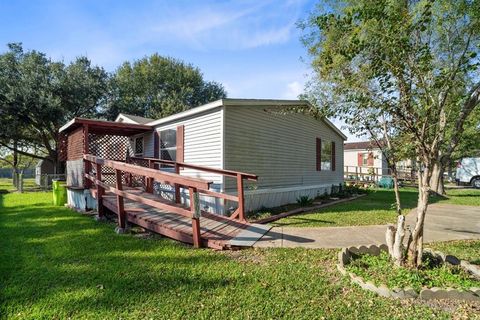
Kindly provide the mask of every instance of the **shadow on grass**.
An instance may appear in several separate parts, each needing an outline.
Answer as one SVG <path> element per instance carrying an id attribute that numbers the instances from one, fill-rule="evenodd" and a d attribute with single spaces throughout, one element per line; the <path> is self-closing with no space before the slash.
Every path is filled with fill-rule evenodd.
<path id="1" fill-rule="evenodd" d="M 138 296 L 139 300 L 154 296 L 169 299 L 183 292 L 190 292 L 201 297 L 203 291 L 230 285 L 228 278 L 219 273 L 208 272 L 210 268 L 220 263 L 226 263 L 228 258 L 222 255 L 217 255 L 205 250 L 191 250 L 182 245 L 166 239 L 150 240 L 134 238 L 130 235 L 118 235 L 114 233 L 112 223 L 98 223 L 65 208 L 58 208 L 42 202 L 9 207 L 5 207 L 5 195 L 0 195 L 0 241 L 2 265 L 0 275 L 1 290 L 0 311 L 8 304 L 27 307 L 32 304 L 32 299 L 54 304 L 64 310 L 74 310 L 79 308 L 93 312 L 125 307 L 125 297 Z"/>

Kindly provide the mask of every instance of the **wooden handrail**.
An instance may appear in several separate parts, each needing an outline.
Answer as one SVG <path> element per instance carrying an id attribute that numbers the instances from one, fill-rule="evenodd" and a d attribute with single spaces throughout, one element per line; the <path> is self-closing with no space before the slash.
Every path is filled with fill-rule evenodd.
<path id="1" fill-rule="evenodd" d="M 238 207 L 230 217 L 232 220 L 237 218 L 243 221 L 246 221 L 245 215 L 244 196 L 244 187 L 243 178 L 252 181 L 257 181 L 258 177 L 257 175 L 229 170 L 220 169 L 197 165 L 189 164 L 183 162 L 179 162 L 146 157 L 131 157 L 128 159 L 135 161 L 148 161 L 149 167 L 153 167 L 156 164 L 161 164 L 170 166 L 174 168 L 176 174 L 180 173 L 180 168 L 187 168 L 212 173 L 218 174 L 234 178 L 236 179 L 237 195 L 229 195 L 199 187 L 195 189 L 200 193 L 227 200 L 235 201 L 238 203 Z M 178 203 L 180 199 L 180 189 L 181 183 L 177 183 L 174 185 L 175 189 L 175 198 Z"/>
<path id="2" fill-rule="evenodd" d="M 114 193 L 115 195 L 123 197 L 133 201 L 139 202 L 159 209 L 165 209 L 178 214 L 188 217 L 192 217 L 192 213 L 189 209 L 178 206 L 168 203 L 168 200 L 163 201 L 159 199 L 152 200 L 132 193 L 127 191 L 118 189 L 117 187 L 113 187 L 97 179 L 93 176 L 89 174 L 85 174 L 85 177 L 91 181 L 105 190 Z"/>
<path id="3" fill-rule="evenodd" d="M 161 182 L 168 184 L 180 184 L 186 186 L 193 187 L 199 189 L 203 189 L 208 190 L 211 183 L 213 183 L 202 179 L 189 177 L 167 172 L 157 170 L 149 168 L 140 167 L 132 164 L 124 163 L 110 160 L 99 158 L 93 155 L 85 154 L 84 159 L 90 162 L 97 164 L 104 165 L 111 168 L 133 174 L 138 175 L 149 177 Z"/>
<path id="4" fill-rule="evenodd" d="M 178 166 L 185 168 L 194 169 L 207 172 L 219 174 L 232 177 L 237 177 L 239 174 L 246 179 L 252 181 L 257 181 L 258 177 L 257 175 L 229 170 L 214 168 L 204 166 L 189 164 L 182 162 L 177 162 L 169 160 L 165 160 L 153 158 L 143 157 L 130 157 L 130 159 L 135 160 L 147 160 L 151 161 L 155 163 L 168 165 L 173 167 Z"/>
<path id="5" fill-rule="evenodd" d="M 202 179 L 188 177 L 173 173 L 164 172 L 150 168 L 146 168 L 121 162 L 103 159 L 89 154 L 84 154 L 83 158 L 86 163 L 86 170 L 84 175 L 89 183 L 94 182 L 98 191 L 97 195 L 99 215 L 103 211 L 102 196 L 105 191 L 113 192 L 116 196 L 117 202 L 117 210 L 119 230 L 125 230 L 127 218 L 124 203 L 124 198 L 139 202 L 157 208 L 169 211 L 192 218 L 192 236 L 194 247 L 201 247 L 200 214 L 201 213 L 198 198 L 198 188 L 208 190 L 211 183 Z M 179 204 L 172 203 L 167 200 L 153 199 L 143 196 L 136 195 L 123 189 L 122 178 L 122 171 L 130 175 L 133 174 L 143 176 L 150 180 L 154 179 L 169 184 L 182 185 L 188 188 L 190 197 L 190 208 L 186 208 Z M 115 170 L 115 188 L 102 182 L 102 166 L 106 166 Z M 91 175 L 89 171 L 93 164 L 95 164 L 96 172 L 95 176 Z"/>

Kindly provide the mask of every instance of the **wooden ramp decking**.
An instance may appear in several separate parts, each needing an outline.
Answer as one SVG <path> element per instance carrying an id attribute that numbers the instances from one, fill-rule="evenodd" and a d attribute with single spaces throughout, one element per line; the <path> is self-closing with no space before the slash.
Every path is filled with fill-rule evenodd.
<path id="1" fill-rule="evenodd" d="M 266 233 L 270 230 L 270 226 L 249 223 L 231 219 L 219 215 L 203 212 L 200 219 L 200 237 L 202 246 L 220 250 L 229 249 L 237 249 L 243 247 L 250 247 Z M 124 198 L 124 209 L 127 221 L 151 231 L 176 240 L 186 243 L 193 244 L 192 219 L 188 217 Z M 134 194 L 140 197 L 161 202 L 168 202 L 170 206 L 173 203 L 163 199 L 156 195 L 134 188 L 124 188 L 129 193 Z M 103 205 L 114 213 L 118 214 L 117 197 L 115 194 L 108 192 L 103 196 Z M 96 197 L 97 193 L 93 190 L 92 194 Z"/>

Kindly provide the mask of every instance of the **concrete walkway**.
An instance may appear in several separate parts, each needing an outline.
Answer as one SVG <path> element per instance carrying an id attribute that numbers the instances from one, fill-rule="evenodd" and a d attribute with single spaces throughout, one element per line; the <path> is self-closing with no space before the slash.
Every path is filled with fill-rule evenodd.
<path id="1" fill-rule="evenodd" d="M 377 244 L 385 243 L 385 225 L 375 226 L 337 227 L 307 227 L 303 228 L 295 227 L 274 227 L 258 241 L 255 243 L 254 247 L 294 247 L 317 248 L 337 248 L 353 246 Z M 467 239 L 480 239 L 480 207 L 474 206 L 466 206 L 442 204 L 433 204 L 429 206 L 426 218 L 424 237 L 426 242 L 430 242 Z M 416 219 L 415 209 L 407 215 L 406 224 L 413 227 Z"/>

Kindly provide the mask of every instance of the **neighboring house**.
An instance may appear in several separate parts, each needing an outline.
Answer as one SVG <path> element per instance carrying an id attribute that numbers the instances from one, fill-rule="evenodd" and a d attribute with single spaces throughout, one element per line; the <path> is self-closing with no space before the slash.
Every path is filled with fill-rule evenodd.
<path id="1" fill-rule="evenodd" d="M 39 160 L 35 168 L 35 183 L 38 185 L 44 185 L 45 183 L 44 179 L 45 175 L 50 175 L 54 174 L 55 170 L 54 165 L 52 161 L 44 160 Z M 48 184 L 52 183 L 51 182 L 52 177 L 50 176 L 48 179 Z"/>
<path id="2" fill-rule="evenodd" d="M 379 177 L 383 175 L 390 175 L 390 172 L 387 161 L 381 150 L 374 141 L 364 141 L 362 142 L 353 142 L 344 144 L 344 162 L 346 179 L 353 179 L 355 175 L 359 175 L 361 180 L 378 180 Z M 415 164 L 413 160 L 408 159 L 397 162 L 397 169 L 399 172 L 399 177 L 403 179 L 410 175 L 415 168 Z"/>
<path id="3" fill-rule="evenodd" d="M 344 153 L 343 147 L 346 136 L 327 119 L 317 119 L 310 115 L 298 112 L 298 107 L 310 107 L 309 102 L 293 100 L 223 99 L 157 120 L 148 119 L 122 114 L 117 117 L 116 121 L 136 125 L 150 126 L 152 130 L 148 132 L 129 136 L 129 156 L 163 159 L 220 169 L 233 170 L 258 175 L 258 181 L 245 183 L 245 202 L 246 210 L 254 210 L 263 207 L 273 207 L 295 202 L 298 197 L 305 196 L 313 197 L 330 192 L 331 186 L 343 183 Z M 201 178 L 213 182 L 211 189 L 234 194 L 236 189 L 236 179 L 186 168 L 179 172 L 183 175 Z M 221 202 L 212 203 L 209 198 L 204 198 L 202 206 L 208 211 L 228 211 L 228 202 L 225 207 Z M 169 191 L 170 187 L 161 185 L 156 188 L 158 192 Z M 69 131 L 67 124 L 62 130 Z"/>
<path id="4" fill-rule="evenodd" d="M 116 122 L 120 122 L 136 124 L 146 124 L 150 122 L 154 121 L 154 119 L 131 115 L 120 113 L 115 120 Z"/>

